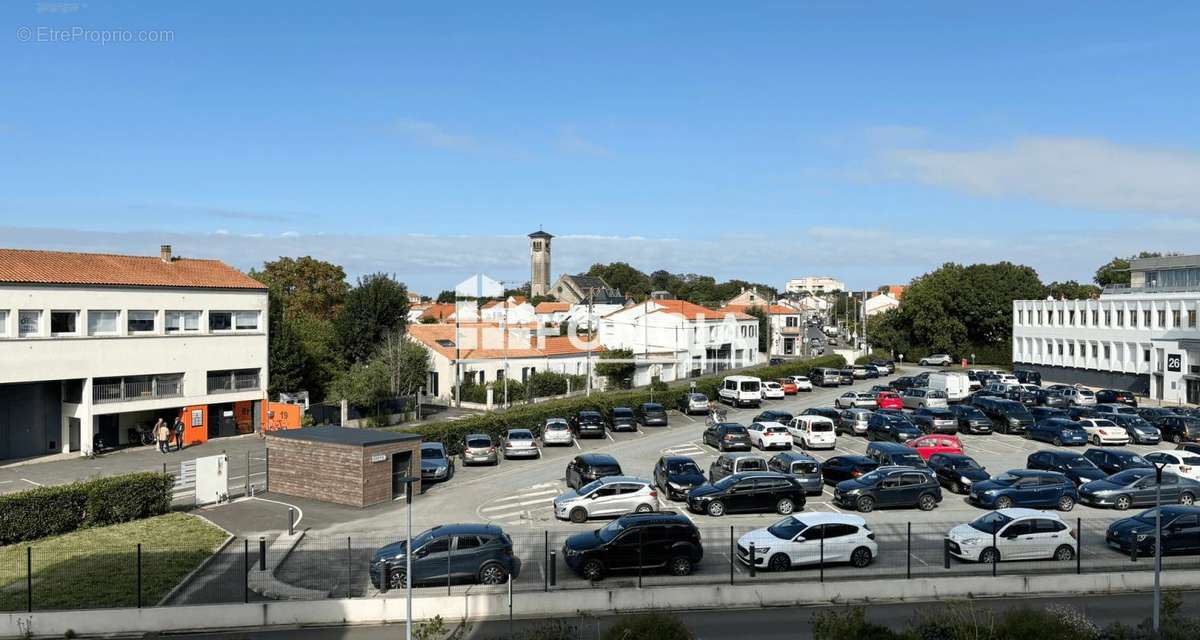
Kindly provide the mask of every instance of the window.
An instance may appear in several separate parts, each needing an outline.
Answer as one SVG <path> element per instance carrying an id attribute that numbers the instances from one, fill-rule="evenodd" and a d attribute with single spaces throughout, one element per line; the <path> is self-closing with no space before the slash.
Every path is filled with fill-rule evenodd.
<path id="1" fill-rule="evenodd" d="M 1093 358 L 1097 358 L 1098 356 L 1098 345 L 1092 343 L 1091 348 L 1091 357 Z"/>
<path id="2" fill-rule="evenodd" d="M 169 334 L 184 332 L 198 332 L 200 323 L 200 311 L 167 311 L 165 315 L 165 332 Z"/>
<path id="3" fill-rule="evenodd" d="M 1091 315 L 1091 325 L 1096 327 L 1099 323 L 1099 314 L 1098 310 L 1092 310 Z"/>
<path id="4" fill-rule="evenodd" d="M 88 334 L 93 336 L 114 335 L 118 335 L 118 327 L 119 311 L 88 310 Z"/>
<path id="5" fill-rule="evenodd" d="M 1150 310 L 1143 310 L 1143 325 L 1148 328 L 1151 327 L 1151 314 Z"/>
<path id="6" fill-rule="evenodd" d="M 460 550 L 474 549 L 480 547 L 480 539 L 476 536 L 459 536 L 457 539 L 457 549 Z"/>
<path id="7" fill-rule="evenodd" d="M 1043 323 L 1043 312 L 1040 310 L 1038 310 L 1037 315 L 1037 321 L 1038 325 L 1042 325 Z"/>
<path id="8" fill-rule="evenodd" d="M 1171 327 L 1176 328 L 1181 327 L 1181 323 L 1180 319 L 1181 315 L 1179 310 L 1176 309 L 1171 311 L 1172 318 L 1172 322 Z"/>
<path id="9" fill-rule="evenodd" d="M 1138 321 L 1138 316 L 1136 311 L 1131 311 L 1130 316 L 1130 327 L 1137 327 Z M 1147 321 L 1145 326 L 1150 327 L 1149 322 Z"/>
<path id="10" fill-rule="evenodd" d="M 1149 362 L 1151 357 L 1151 352 L 1148 348 L 1143 351 L 1143 361 L 1145 362 Z"/>
<path id="11" fill-rule="evenodd" d="M 151 310 L 132 310 L 128 312 L 128 319 L 127 324 L 129 333 L 144 333 L 153 332 L 155 329 L 156 312 Z"/>
<path id="12" fill-rule="evenodd" d="M 1058 343 L 1057 347 L 1058 355 L 1060 356 L 1064 355 L 1064 350 L 1063 345 L 1062 343 Z"/>
<path id="13" fill-rule="evenodd" d="M 1158 322 L 1158 326 L 1161 328 L 1165 327 L 1166 319 L 1166 314 L 1165 310 L 1158 310 L 1157 314 Z"/>
<path id="14" fill-rule="evenodd" d="M 8 336 L 8 310 L 0 310 L 0 337 Z"/>
<path id="15" fill-rule="evenodd" d="M 1187 311 L 1188 323 L 1188 328 L 1197 328 L 1197 313 L 1195 309 Z M 0 314 L 0 321 L 4 317 Z"/>
<path id="16" fill-rule="evenodd" d="M 1075 354 L 1075 344 L 1071 342 L 1068 346 L 1069 355 L 1073 357 Z"/>
<path id="17" fill-rule="evenodd" d="M 232 329 L 233 325 L 233 314 L 230 312 L 218 312 L 214 311 L 208 313 L 209 321 L 209 331 L 228 331 Z"/>
<path id="18" fill-rule="evenodd" d="M 1107 360 L 1111 359 L 1111 346 L 1105 344 L 1104 349 L 1104 359 Z"/>
<path id="19" fill-rule="evenodd" d="M 259 315 L 257 311 L 239 311 L 234 313 L 234 326 L 236 330 L 245 331 L 258 330 L 258 317 Z"/>
<path id="20" fill-rule="evenodd" d="M 1111 326 L 1111 310 L 1105 310 L 1104 315 L 1104 326 Z"/>
<path id="21" fill-rule="evenodd" d="M 1075 322 L 1075 311 L 1071 309 L 1068 313 L 1068 325 L 1074 326 Z"/>
<path id="22" fill-rule="evenodd" d="M 77 327 L 78 311 L 51 311 L 50 317 L 51 325 L 51 335 L 55 336 L 66 335 L 75 335 L 77 332 Z"/>
<path id="23" fill-rule="evenodd" d="M 18 317 L 18 337 L 36 336 L 40 334 L 40 324 L 41 310 L 20 310 Z"/>
<path id="24" fill-rule="evenodd" d="M 1116 315 L 1116 327 L 1124 327 L 1124 310 L 1117 310 Z"/>
<path id="25" fill-rule="evenodd" d="M 424 546 L 417 550 L 420 555 L 429 555 L 437 553 L 446 553 L 449 549 L 450 541 L 450 537 L 440 537 L 430 542 Z"/>

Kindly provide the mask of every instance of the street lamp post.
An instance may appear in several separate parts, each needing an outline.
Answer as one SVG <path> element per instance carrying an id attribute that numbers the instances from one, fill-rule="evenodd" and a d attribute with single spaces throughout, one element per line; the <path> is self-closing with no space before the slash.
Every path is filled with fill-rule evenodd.
<path id="1" fill-rule="evenodd" d="M 413 485 L 420 477 L 407 476 L 399 480 L 405 484 L 406 509 L 407 515 L 405 550 L 406 627 L 405 640 L 412 640 L 412 556 L 413 552 L 412 545 L 412 517 Z"/>
<path id="2" fill-rule="evenodd" d="M 1153 611 L 1152 618 L 1153 636 L 1156 638 L 1160 637 L 1160 619 L 1161 599 L 1160 576 L 1162 563 L 1161 524 L 1161 491 L 1163 471 L 1167 463 L 1154 461 L 1156 475 L 1155 516 L 1155 545 L 1153 599 Z"/>

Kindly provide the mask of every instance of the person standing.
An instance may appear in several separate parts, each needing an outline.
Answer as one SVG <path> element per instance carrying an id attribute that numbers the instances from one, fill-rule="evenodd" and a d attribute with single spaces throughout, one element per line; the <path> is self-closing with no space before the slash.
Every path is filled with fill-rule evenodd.
<path id="1" fill-rule="evenodd" d="M 184 448 L 184 423 L 181 416 L 176 416 L 172 429 L 174 433 L 176 449 L 177 452 Z"/>
<path id="2" fill-rule="evenodd" d="M 169 448 L 170 430 L 163 419 L 159 418 L 155 424 L 154 433 L 161 454 L 168 454 Z"/>

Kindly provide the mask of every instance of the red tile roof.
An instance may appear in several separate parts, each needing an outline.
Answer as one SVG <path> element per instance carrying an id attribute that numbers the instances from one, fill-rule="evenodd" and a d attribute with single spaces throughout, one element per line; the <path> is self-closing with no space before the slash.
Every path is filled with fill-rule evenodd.
<path id="1" fill-rule="evenodd" d="M 706 320 L 722 320 L 729 314 L 733 315 L 735 319 L 751 319 L 751 317 L 739 311 L 715 310 L 683 300 L 654 300 L 649 303 L 662 308 L 651 312 L 662 312 L 682 316 L 688 319 L 702 318 Z"/>
<path id="2" fill-rule="evenodd" d="M 428 319 L 432 319 L 440 322 L 449 319 L 455 312 L 455 303 L 435 303 L 427 306 L 418 318 L 419 321 Z"/>
<path id="3" fill-rule="evenodd" d="M 136 256 L 15 249 L 0 249 L 0 282 L 6 283 L 191 288 L 236 289 L 266 289 L 265 285 L 221 261 L 215 260 L 180 258 L 164 261 L 158 256 Z"/>
<path id="4" fill-rule="evenodd" d="M 506 350 L 508 358 L 527 358 L 583 354 L 589 350 L 575 346 L 569 337 L 545 336 L 543 345 L 539 348 L 537 335 L 532 335 L 527 341 L 510 332 L 508 339 L 508 349 L 504 349 L 504 338 L 497 323 L 472 323 L 458 326 L 457 333 L 453 324 L 428 324 L 412 325 L 407 329 L 410 336 L 447 358 L 453 359 L 456 355 L 455 339 L 460 347 L 459 359 L 498 359 L 504 357 Z M 595 353 L 603 351 L 603 347 L 597 344 L 590 350 Z"/>
<path id="5" fill-rule="evenodd" d="M 535 313 L 542 314 L 568 311 L 570 308 L 570 303 L 556 302 L 540 302 L 535 308 Z"/>
<path id="6" fill-rule="evenodd" d="M 723 312 L 729 311 L 730 312 L 745 313 L 751 308 L 756 306 L 760 308 L 766 308 L 769 315 L 799 315 L 801 311 L 794 308 L 782 305 L 771 305 L 768 307 L 764 305 L 747 305 L 736 304 L 732 305 L 727 305 L 720 310 Z"/>

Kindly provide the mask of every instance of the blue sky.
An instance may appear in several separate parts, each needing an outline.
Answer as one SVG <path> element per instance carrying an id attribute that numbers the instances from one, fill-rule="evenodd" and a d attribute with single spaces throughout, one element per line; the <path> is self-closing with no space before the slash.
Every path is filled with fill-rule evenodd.
<path id="1" fill-rule="evenodd" d="M 773 282 L 808 273 L 841 276 L 858 289 L 908 280 L 945 262 L 1010 259 L 1035 266 L 1045 279 L 1084 278 L 1114 254 L 1152 249 L 1200 252 L 1200 68 L 1195 30 L 1200 8 L 1159 6 L 1152 12 L 1118 3 L 940 3 L 512 3 L 480 3 L 439 7 L 402 3 L 242 3 L 20 2 L 0 4 L 0 245 L 154 254 L 161 241 L 188 255 L 220 257 L 244 269 L 278 255 L 310 254 L 344 264 L 351 274 L 384 270 L 431 294 L 479 270 L 512 281 L 529 277 L 524 235 L 540 226 L 557 235 L 553 273 L 581 270 L 594 261 L 626 260 L 647 271 L 659 268 Z M 94 39 L 126 30 L 134 41 L 99 43 Z M 142 30 L 168 34 L 168 42 L 138 42 Z"/>

